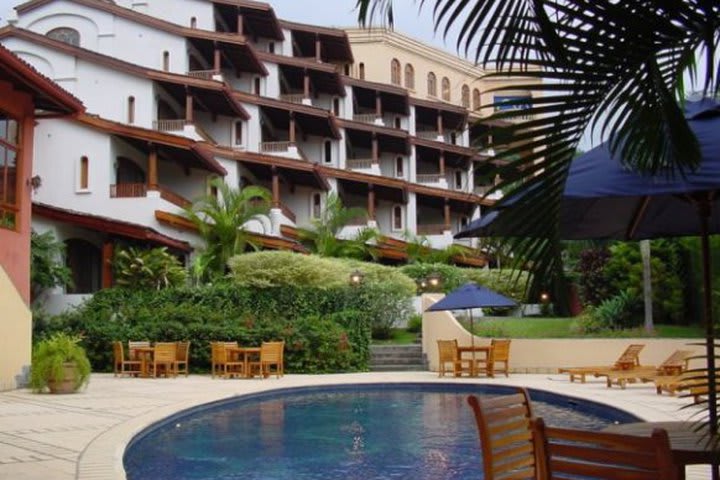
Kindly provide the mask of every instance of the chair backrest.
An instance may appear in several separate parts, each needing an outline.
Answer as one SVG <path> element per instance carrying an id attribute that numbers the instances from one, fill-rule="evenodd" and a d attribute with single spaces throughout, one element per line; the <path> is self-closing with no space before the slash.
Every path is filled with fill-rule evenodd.
<path id="1" fill-rule="evenodd" d="M 150 347 L 150 341 L 128 341 L 128 346 L 130 350 L 131 350 L 138 347 Z"/>
<path id="2" fill-rule="evenodd" d="M 509 356 L 511 339 L 492 339 L 491 343 L 493 355 L 493 359 L 496 361 L 509 361 Z"/>
<path id="3" fill-rule="evenodd" d="M 639 358 L 639 354 L 645 346 L 644 344 L 630 344 L 623 353 L 618 359 L 615 363 L 616 366 L 623 367 L 629 365 L 640 366 Z"/>
<path id="4" fill-rule="evenodd" d="M 186 362 L 189 360 L 189 351 L 190 341 L 181 341 L 177 343 L 177 350 L 176 359 L 177 361 Z"/>
<path id="5" fill-rule="evenodd" d="M 472 395 L 468 396 L 468 401 L 473 411 L 476 420 L 482 453 L 484 480 L 492 480 L 504 478 L 535 480 L 542 469 L 537 461 L 541 458 L 537 452 L 536 443 L 532 423 L 532 409 L 527 389 L 517 388 L 513 394 L 491 397 L 479 397 Z"/>
<path id="6" fill-rule="evenodd" d="M 666 359 L 658 366 L 658 370 L 662 370 L 673 369 L 679 370 L 680 372 L 687 369 L 689 358 L 694 352 L 690 350 L 676 350 Z"/>
<path id="7" fill-rule="evenodd" d="M 153 355 L 154 362 L 173 362 L 176 360 L 177 348 L 177 344 L 174 342 L 159 342 L 155 344 Z"/>
<path id="8" fill-rule="evenodd" d="M 672 462 L 672 456 L 667 431 L 660 429 L 655 429 L 650 437 L 645 437 L 603 432 L 579 430 L 551 427 L 545 425 L 539 417 L 535 423 L 537 437 L 542 445 L 540 450 L 544 456 L 543 463 L 547 471 L 547 478 L 557 479 L 576 478 L 590 478 L 608 480 L 678 480 L 679 472 Z"/>
<path id="9" fill-rule="evenodd" d="M 437 340 L 438 345 L 439 359 L 440 363 L 450 362 L 454 362 L 457 358 L 457 340 Z"/>
<path id="10" fill-rule="evenodd" d="M 282 362 L 283 358 L 284 341 L 280 341 L 276 342 L 262 342 L 261 346 L 260 357 L 261 362 L 275 362 L 279 363 Z"/>

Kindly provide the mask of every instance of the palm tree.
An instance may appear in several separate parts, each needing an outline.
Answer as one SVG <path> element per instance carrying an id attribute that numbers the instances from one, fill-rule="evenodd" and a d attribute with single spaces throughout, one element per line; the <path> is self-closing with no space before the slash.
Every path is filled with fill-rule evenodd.
<path id="1" fill-rule="evenodd" d="M 184 211 L 185 215 L 197 228 L 205 243 L 205 250 L 197 257 L 193 270 L 193 276 L 197 279 L 224 275 L 228 260 L 234 255 L 244 252 L 248 246 L 257 248 L 250 240 L 250 234 L 244 229 L 244 225 L 256 216 L 268 213 L 271 196 L 267 189 L 256 186 L 249 186 L 242 189 L 231 188 L 222 179 L 218 178 L 211 181 L 211 187 L 217 190 L 218 195 L 210 194 L 196 201 Z"/>
<path id="2" fill-rule="evenodd" d="M 328 257 L 343 257 L 363 259 L 373 255 L 372 249 L 368 247 L 368 242 L 378 237 L 377 230 L 369 228 L 362 228 L 354 239 L 341 239 L 337 237 L 343 228 L 349 224 L 354 219 L 367 217 L 367 213 L 365 209 L 357 207 L 348 208 L 344 206 L 339 196 L 332 191 L 326 198 L 325 205 L 319 217 L 312 219 L 312 228 L 306 229 L 299 229 L 300 239 L 306 245 L 316 254 Z"/>

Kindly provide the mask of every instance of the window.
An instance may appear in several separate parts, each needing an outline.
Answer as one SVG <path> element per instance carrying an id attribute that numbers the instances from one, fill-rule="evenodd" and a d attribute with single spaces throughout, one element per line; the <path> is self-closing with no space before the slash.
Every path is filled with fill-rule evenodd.
<path id="1" fill-rule="evenodd" d="M 359 69 L 358 71 L 359 75 L 359 79 L 364 80 L 365 78 L 365 66 L 363 62 L 359 63 Z"/>
<path id="2" fill-rule="evenodd" d="M 89 187 L 89 160 L 87 156 L 83 156 L 80 158 L 79 179 L 79 190 L 87 190 Z"/>
<path id="3" fill-rule="evenodd" d="M 345 76 L 350 75 L 350 64 L 345 64 L 344 67 L 344 74 L 347 75 Z"/>
<path id="4" fill-rule="evenodd" d="M 129 96 L 127 102 L 127 120 L 129 124 L 133 124 L 135 120 L 135 97 L 133 96 Z"/>
<path id="5" fill-rule="evenodd" d="M 427 77 L 427 92 L 429 96 L 437 97 L 437 82 L 435 74 L 432 72 L 430 72 Z"/>
<path id="6" fill-rule="evenodd" d="M 321 217 L 322 213 L 322 202 L 320 193 L 313 193 L 311 199 L 311 218 L 317 219 Z"/>
<path id="7" fill-rule="evenodd" d="M 450 137 L 450 143 L 454 145 L 457 144 L 457 133 L 455 132 L 451 132 Z"/>
<path id="8" fill-rule="evenodd" d="M 15 229 L 17 221 L 16 216 L 19 206 L 17 195 L 18 168 L 19 148 L 19 123 L 15 120 L 0 110 L 0 228 Z"/>
<path id="9" fill-rule="evenodd" d="M 481 98 L 479 89 L 475 88 L 474 90 L 473 88 L 473 93 L 472 106 L 473 110 L 479 110 L 481 106 Z"/>
<path id="10" fill-rule="evenodd" d="M 254 94 L 259 95 L 260 95 L 260 86 L 261 82 L 259 77 L 255 77 L 254 79 L 253 88 Z"/>
<path id="11" fill-rule="evenodd" d="M 83 239 L 70 239 L 65 241 L 65 246 L 66 266 L 70 269 L 72 282 L 66 286 L 67 293 L 74 294 L 84 294 L 93 293 L 99 290 L 101 286 L 101 268 L 102 259 L 101 250 L 93 244 Z"/>
<path id="12" fill-rule="evenodd" d="M 403 209 L 401 205 L 395 205 L 393 208 L 392 231 L 399 231 L 403 230 L 404 225 L 403 216 Z"/>
<path id="13" fill-rule="evenodd" d="M 460 231 L 465 229 L 468 225 L 469 223 L 469 218 L 466 216 L 464 215 L 459 218 L 459 229 Z"/>
<path id="14" fill-rule="evenodd" d="M 454 174 L 455 185 L 455 189 L 458 190 L 462 189 L 463 184 L 463 180 L 462 173 L 460 170 L 456 170 Z"/>
<path id="15" fill-rule="evenodd" d="M 170 69 L 170 55 L 168 51 L 164 51 L 163 54 L 163 70 L 165 71 L 169 71 Z"/>
<path id="16" fill-rule="evenodd" d="M 465 108 L 470 108 L 470 93 L 469 88 L 467 85 L 463 85 L 461 91 L 461 98 L 462 106 Z"/>
<path id="17" fill-rule="evenodd" d="M 268 45 L 268 49 L 269 53 L 274 54 L 275 52 L 275 43 L 273 42 L 269 42 Z"/>
<path id="18" fill-rule="evenodd" d="M 442 99 L 446 101 L 450 101 L 451 95 L 450 86 L 450 82 L 448 78 L 447 77 L 443 77 L 442 82 Z"/>
<path id="19" fill-rule="evenodd" d="M 391 64 L 391 83 L 394 85 L 401 85 L 401 81 L 400 62 L 396 59 L 392 59 Z"/>
<path id="20" fill-rule="evenodd" d="M 75 46 L 80 46 L 80 35 L 78 31 L 74 29 L 66 27 L 59 27 L 61 28 L 56 28 L 47 32 L 46 36 L 52 39 L 56 40 Z"/>
<path id="21" fill-rule="evenodd" d="M 493 101 L 495 104 L 495 111 L 522 110 L 529 108 L 532 102 L 532 98 L 529 96 L 505 96 L 495 95 Z"/>
<path id="22" fill-rule="evenodd" d="M 333 101 L 333 112 L 335 116 L 339 116 L 340 114 L 340 103 L 339 98 L 334 98 Z"/>
<path id="23" fill-rule="evenodd" d="M 394 127 L 397 129 L 401 129 L 401 118 L 399 117 L 395 117 L 394 122 Z"/>
<path id="24" fill-rule="evenodd" d="M 234 142 L 235 146 L 242 146 L 243 144 L 243 122 L 239 121 L 235 123 L 234 136 L 235 138 Z"/>
<path id="25" fill-rule="evenodd" d="M 396 156 L 395 169 L 395 173 L 396 177 L 400 178 L 404 178 L 404 164 L 403 157 L 399 156 L 397 158 Z"/>
<path id="26" fill-rule="evenodd" d="M 195 17 L 191 17 L 190 22 L 190 27 L 192 28 L 196 28 L 197 26 L 197 18 Z"/>
<path id="27" fill-rule="evenodd" d="M 330 140 L 326 140 L 324 143 L 324 159 L 325 163 L 331 163 L 332 161 L 332 145 Z"/>
<path id="28" fill-rule="evenodd" d="M 412 90 L 415 88 L 414 67 L 409 63 L 405 65 L 405 87 Z"/>

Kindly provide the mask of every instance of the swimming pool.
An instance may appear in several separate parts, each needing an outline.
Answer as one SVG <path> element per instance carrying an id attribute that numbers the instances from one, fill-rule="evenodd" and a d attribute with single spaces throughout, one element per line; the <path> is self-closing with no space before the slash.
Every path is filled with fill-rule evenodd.
<path id="1" fill-rule="evenodd" d="M 468 394 L 495 395 L 509 392 L 506 387 L 482 385 L 434 384 L 371 384 L 288 389 L 247 396 L 195 409 L 172 417 L 151 427 L 135 438 L 126 451 L 124 463 L 128 479 L 181 479 L 316 480 L 417 479 L 452 480 L 482 478 L 478 440 L 474 419 L 465 399 Z M 551 425 L 593 429 L 600 429 L 609 424 L 637 421 L 636 417 L 611 407 L 540 391 L 530 391 L 535 412 Z"/>

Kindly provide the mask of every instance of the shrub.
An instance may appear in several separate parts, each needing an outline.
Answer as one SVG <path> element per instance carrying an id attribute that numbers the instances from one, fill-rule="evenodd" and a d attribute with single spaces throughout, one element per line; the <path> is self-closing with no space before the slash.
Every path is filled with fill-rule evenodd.
<path id="1" fill-rule="evenodd" d="M 412 314 L 408 322 L 407 330 L 412 333 L 420 333 L 422 329 L 422 314 Z"/>
<path id="2" fill-rule="evenodd" d="M 118 285 L 134 289 L 150 289 L 157 290 L 174 286 L 182 286 L 187 282 L 188 274 L 178 259 L 166 251 L 166 247 L 147 249 L 128 247 L 129 248 L 117 250 L 113 263 L 115 279 Z"/>
<path id="3" fill-rule="evenodd" d="M 234 282 L 240 286 L 262 288 L 300 285 L 325 289 L 347 285 L 350 271 L 346 265 L 339 261 L 314 255 L 300 255 L 291 252 L 277 251 L 263 251 L 234 256 L 228 262 Z"/>
<path id="4" fill-rule="evenodd" d="M 592 314 L 596 323 L 603 328 L 617 329 L 632 328 L 635 324 L 634 319 L 638 304 L 638 299 L 632 291 L 622 291 L 621 293 L 603 302 L 594 309 Z"/>

